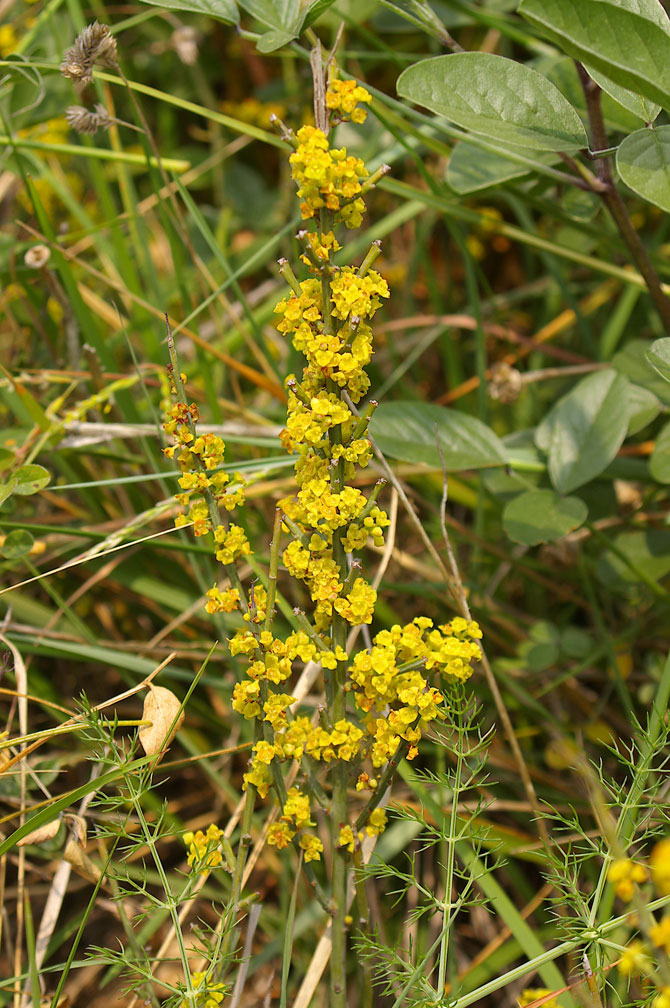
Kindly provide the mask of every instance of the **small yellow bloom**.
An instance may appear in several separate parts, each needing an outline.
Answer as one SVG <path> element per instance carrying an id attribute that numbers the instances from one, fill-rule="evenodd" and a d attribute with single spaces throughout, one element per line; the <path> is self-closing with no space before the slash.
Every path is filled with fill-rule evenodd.
<path id="1" fill-rule="evenodd" d="M 633 940 L 624 951 L 618 964 L 618 969 L 620 973 L 626 976 L 639 976 L 648 972 L 651 967 L 650 960 L 645 946 L 643 942 L 639 940 Z"/>
<path id="2" fill-rule="evenodd" d="M 188 830 L 183 836 L 183 841 L 189 850 L 187 861 L 191 867 L 197 864 L 199 872 L 205 872 L 222 864 L 223 858 L 219 845 L 224 833 L 215 824 L 211 824 L 205 833 L 199 829 L 196 833 Z"/>
<path id="3" fill-rule="evenodd" d="M 666 838 L 657 843 L 653 849 L 650 858 L 650 864 L 652 879 L 655 887 L 659 895 L 670 895 L 670 838 Z"/>
<path id="4" fill-rule="evenodd" d="M 649 930 L 649 935 L 650 939 L 655 946 L 663 949 L 666 955 L 670 956 L 670 915 L 665 914 L 659 922 L 652 926 Z"/>
<path id="5" fill-rule="evenodd" d="M 545 998 L 552 994 L 551 989 L 534 989 L 530 988 L 524 990 L 518 998 L 518 1004 L 519 1008 L 523 1008 Z M 542 1008 L 560 1008 L 560 1003 L 554 997 L 542 1002 Z"/>
<path id="6" fill-rule="evenodd" d="M 662 987 L 655 999 L 652 1001 L 652 1008 L 670 1008 L 670 987 Z"/>
<path id="7" fill-rule="evenodd" d="M 633 897 L 636 885 L 645 882 L 648 876 L 646 868 L 642 865 L 625 858 L 612 861 L 608 873 L 608 880 L 614 885 L 617 895 L 625 902 L 629 902 Z"/>

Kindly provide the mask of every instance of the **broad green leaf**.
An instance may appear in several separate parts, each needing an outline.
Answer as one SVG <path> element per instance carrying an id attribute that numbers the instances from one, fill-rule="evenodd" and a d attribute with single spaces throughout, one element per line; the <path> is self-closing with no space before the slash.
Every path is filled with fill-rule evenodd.
<path id="1" fill-rule="evenodd" d="M 586 69 L 593 80 L 601 89 L 620 105 L 645 123 L 653 123 L 660 111 L 661 106 L 612 82 L 606 75 L 601 73 L 593 67 L 587 66 Z"/>
<path id="2" fill-rule="evenodd" d="M 552 82 L 578 113 L 584 122 L 588 117 L 584 92 L 574 60 L 562 55 L 541 58 L 533 67 Z M 639 128 L 639 119 L 605 93 L 601 94 L 601 107 L 606 126 L 613 130 L 627 134 Z"/>
<path id="3" fill-rule="evenodd" d="M 30 464 L 19 468 L 13 475 L 16 480 L 16 484 L 13 493 L 26 496 L 34 494 L 46 487 L 50 481 L 51 475 L 47 469 L 40 465 Z"/>
<path id="4" fill-rule="evenodd" d="M 663 343 L 662 339 L 650 345 L 648 340 L 634 340 L 629 341 L 622 350 L 618 351 L 612 359 L 612 365 L 620 373 L 624 375 L 632 382 L 645 388 L 654 393 L 664 406 L 670 406 L 670 350 L 667 359 L 668 379 L 662 378 L 657 366 L 661 363 L 660 358 L 655 358 L 653 366 L 650 359 L 649 355 L 657 343 Z M 670 348 L 670 338 L 666 339 Z"/>
<path id="5" fill-rule="evenodd" d="M 0 553 L 6 558 L 12 560 L 19 559 L 29 554 L 34 542 L 33 536 L 27 531 L 23 529 L 16 529 L 9 533 L 0 548 Z"/>
<path id="6" fill-rule="evenodd" d="M 630 414 L 628 423 L 627 436 L 631 436 L 639 432 L 657 417 L 662 407 L 658 397 L 651 391 L 639 385 L 629 383 L 627 395 Z"/>
<path id="7" fill-rule="evenodd" d="M 526 161 L 533 160 L 543 164 L 550 164 L 556 159 L 554 154 L 530 153 L 527 148 L 499 147 L 495 151 L 481 148 L 472 143 L 461 141 L 456 144 L 449 159 L 447 169 L 446 180 L 451 189 L 463 195 L 482 190 L 528 174 L 533 170 L 532 164 L 525 163 L 506 157 L 506 149 L 523 154 Z"/>
<path id="8" fill-rule="evenodd" d="M 670 337 L 663 337 L 653 342 L 646 352 L 646 359 L 654 370 L 667 382 L 670 382 Z"/>
<path id="9" fill-rule="evenodd" d="M 649 470 L 653 478 L 658 482 L 664 484 L 670 483 L 670 423 L 667 423 L 661 430 L 656 439 L 655 446 L 649 461 Z"/>
<path id="10" fill-rule="evenodd" d="M 321 15 L 327 11 L 333 4 L 336 0 L 313 0 L 308 5 L 306 13 L 300 31 L 304 31 L 315 23 Z"/>
<path id="11" fill-rule="evenodd" d="M 627 394 L 628 381 L 612 369 L 595 372 L 583 379 L 553 407 L 536 432 L 536 443 L 547 452 L 549 474 L 554 487 L 561 493 L 568 493 L 599 475 L 614 458 L 626 435 L 630 413 Z"/>
<path id="12" fill-rule="evenodd" d="M 640 196 L 667 212 L 670 211 L 670 125 L 653 128 L 643 128 L 626 137 L 619 146 L 616 156 L 616 164 L 620 177 L 627 186 Z"/>
<path id="13" fill-rule="evenodd" d="M 239 5 L 249 14 L 270 28 L 286 33 L 294 31 L 301 21 L 300 6 L 300 0 L 240 0 Z"/>
<path id="14" fill-rule="evenodd" d="M 265 33 L 257 40 L 256 45 L 259 52 L 266 53 L 271 53 L 281 48 L 289 43 L 299 35 L 299 24 L 296 24 L 295 30 L 291 30 L 285 31 L 281 29 L 273 29 Z"/>
<path id="15" fill-rule="evenodd" d="M 557 627 L 545 620 L 540 620 L 531 627 L 528 633 L 527 639 L 523 641 L 519 648 L 519 655 L 523 660 L 530 671 L 538 672 L 543 671 L 557 663 L 560 651 L 560 633 Z"/>
<path id="16" fill-rule="evenodd" d="M 581 658 L 585 658 L 594 647 L 595 643 L 594 639 L 591 634 L 579 627 L 569 626 L 562 632 L 560 644 L 561 650 L 567 656 L 574 659 Z"/>
<path id="17" fill-rule="evenodd" d="M 588 511 L 586 504 L 578 497 L 562 497 L 553 491 L 545 489 L 529 491 L 520 495 L 508 503 L 503 514 L 503 526 L 508 537 L 514 541 L 531 546 L 544 542 L 550 542 L 560 538 L 577 528 L 585 521 Z"/>
<path id="18" fill-rule="evenodd" d="M 165 8 L 186 11 L 199 14 L 205 14 L 230 24 L 236 24 L 238 20 L 238 13 L 234 0 L 143 0 L 147 3 Z"/>
<path id="19" fill-rule="evenodd" d="M 664 529 L 645 530 L 619 534 L 613 541 L 614 550 L 606 552 L 599 560 L 596 568 L 599 579 L 605 584 L 611 585 L 615 582 L 632 584 L 658 581 L 670 572 L 670 530 Z"/>
<path id="20" fill-rule="evenodd" d="M 454 192 L 463 195 L 479 191 L 531 173 L 530 168 L 511 161 L 503 155 L 479 149 L 469 143 L 457 142 L 449 159 L 446 176 L 447 183 Z"/>
<path id="21" fill-rule="evenodd" d="M 575 187 L 568 189 L 562 197 L 561 202 L 561 210 L 571 218 L 578 221 L 591 221 L 602 204 L 598 197 L 594 194 Z"/>
<path id="22" fill-rule="evenodd" d="M 4 483 L 0 483 L 0 505 L 2 504 L 15 492 L 17 483 L 16 478 L 14 476 Z"/>
<path id="23" fill-rule="evenodd" d="M 570 56 L 604 74 L 615 83 L 666 107 L 670 105 L 670 40 L 666 17 L 659 3 L 639 0 L 522 0 L 518 11 Z"/>
<path id="24" fill-rule="evenodd" d="M 586 135 L 579 116 L 557 89 L 539 73 L 513 60 L 487 53 L 467 52 L 435 57 L 411 66 L 400 75 L 397 84 L 398 95 L 421 105 L 471 131 L 503 142 L 537 150 L 558 151 L 575 151 L 588 145 Z"/>
<path id="25" fill-rule="evenodd" d="M 444 465 L 448 471 L 480 468 L 504 464 L 507 458 L 504 446 L 498 437 L 482 422 L 462 412 L 422 402 L 392 402 L 381 404 L 374 413 L 370 426 L 370 433 L 384 454 L 408 462 L 423 462 L 439 469 Z"/>

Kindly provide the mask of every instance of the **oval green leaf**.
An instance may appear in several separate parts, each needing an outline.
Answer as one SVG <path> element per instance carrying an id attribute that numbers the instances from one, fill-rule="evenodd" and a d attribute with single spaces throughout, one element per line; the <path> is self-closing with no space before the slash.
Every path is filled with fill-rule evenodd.
<path id="1" fill-rule="evenodd" d="M 9 533 L 3 543 L 0 552 L 6 558 L 12 560 L 16 560 L 28 555 L 34 544 L 34 538 L 30 533 L 23 529 L 16 529 Z"/>
<path id="2" fill-rule="evenodd" d="M 530 168 L 509 160 L 501 154 L 475 148 L 470 144 L 458 142 L 452 152 L 448 162 L 446 178 L 447 183 L 452 190 L 461 195 L 477 192 L 513 179 L 522 177 L 530 173 Z"/>
<path id="3" fill-rule="evenodd" d="M 503 142 L 537 150 L 560 151 L 574 151 L 587 146 L 587 139 L 581 120 L 570 104 L 545 77 L 526 66 L 498 55 L 476 52 L 467 52 L 435 57 L 409 67 L 400 76 L 397 83 L 398 95 L 421 105 L 471 131 Z"/>
<path id="4" fill-rule="evenodd" d="M 536 443 L 547 452 L 549 474 L 554 487 L 561 493 L 568 493 L 599 475 L 615 457 L 626 435 L 630 413 L 627 379 L 608 368 L 590 375 L 583 379 L 552 408 L 536 431 Z"/>
<path id="5" fill-rule="evenodd" d="M 660 412 L 662 407 L 658 397 L 651 391 L 639 385 L 629 383 L 628 393 L 629 418 L 627 436 L 631 436 L 637 433 L 654 420 Z"/>
<path id="6" fill-rule="evenodd" d="M 616 102 L 645 124 L 654 122 L 660 112 L 661 106 L 633 92 L 614 83 L 604 74 L 592 67 L 586 66 L 587 71 L 595 83 Z"/>
<path id="7" fill-rule="evenodd" d="M 588 515 L 588 509 L 584 501 L 576 497 L 562 497 L 553 491 L 544 489 L 525 492 L 508 503 L 503 514 L 503 526 L 508 537 L 515 542 L 530 546 L 557 540 L 582 525 Z"/>
<path id="8" fill-rule="evenodd" d="M 40 465 L 32 464 L 21 466 L 13 475 L 16 482 L 13 493 L 25 496 L 34 494 L 46 487 L 50 481 L 51 475 L 47 469 Z"/>
<path id="9" fill-rule="evenodd" d="M 604 553 L 599 559 L 596 569 L 599 580 L 610 587 L 626 584 L 630 585 L 644 583 L 648 584 L 658 581 L 670 572 L 670 529 L 650 529 L 649 530 L 623 533 L 613 540 L 613 549 Z"/>
<path id="10" fill-rule="evenodd" d="M 482 190 L 528 174 L 534 169 L 533 161 L 551 165 L 558 157 L 553 153 L 529 153 L 527 148 L 497 145 L 497 149 L 486 149 L 473 142 L 461 141 L 455 145 L 448 162 L 446 180 L 450 188 L 459 194 L 464 195 Z M 507 156 L 508 151 L 512 157 Z"/>
<path id="11" fill-rule="evenodd" d="M 239 19 L 236 5 L 234 0 L 143 0 L 147 3 L 165 8 L 180 10 L 198 14 L 205 14 L 230 24 L 236 24 Z"/>
<path id="12" fill-rule="evenodd" d="M 301 19 L 300 8 L 300 0 L 239 0 L 239 6 L 253 17 L 270 28 L 285 33 L 293 32 L 299 24 Z"/>
<path id="13" fill-rule="evenodd" d="M 666 212 L 670 211 L 670 125 L 653 128 L 645 128 L 632 133 L 623 140 L 617 151 L 616 164 L 620 177 L 627 186 L 641 197 L 661 208 Z"/>
<path id="14" fill-rule="evenodd" d="M 649 471 L 655 481 L 664 484 L 670 484 L 670 422 L 664 425 L 656 439 L 655 446 L 649 461 Z"/>
<path id="15" fill-rule="evenodd" d="M 301 27 L 301 31 L 305 31 L 315 23 L 333 4 L 336 0 L 311 0 L 307 7 L 305 16 Z"/>
<path id="16" fill-rule="evenodd" d="M 652 367 L 665 381 L 670 382 L 670 337 L 663 337 L 653 342 L 646 352 L 645 356 L 647 360 Z"/>
<path id="17" fill-rule="evenodd" d="M 393 458 L 412 463 L 422 462 L 439 469 L 444 466 L 448 471 L 475 469 L 504 464 L 507 460 L 504 446 L 498 437 L 479 420 L 461 412 L 422 402 L 392 402 L 381 404 L 375 412 L 370 424 L 370 433 L 383 453 Z"/>
<path id="18" fill-rule="evenodd" d="M 0 506 L 15 492 L 17 483 L 16 479 L 14 476 L 4 483 L 0 483 Z"/>
<path id="19" fill-rule="evenodd" d="M 664 107 L 670 106 L 670 37 L 667 17 L 657 0 L 522 0 L 518 11 L 570 56 L 606 75 L 613 83 L 646 97 Z"/>
<path id="20" fill-rule="evenodd" d="M 670 380 L 670 350 L 668 357 L 668 378 L 666 379 L 657 371 L 656 364 L 652 365 L 649 355 L 655 344 L 650 345 L 648 340 L 632 339 L 626 344 L 622 350 L 616 352 L 611 362 L 613 367 L 620 373 L 624 375 L 632 382 L 654 393 L 664 406 L 670 406 L 670 388 L 668 384 Z M 666 339 L 670 348 L 670 338 Z"/>

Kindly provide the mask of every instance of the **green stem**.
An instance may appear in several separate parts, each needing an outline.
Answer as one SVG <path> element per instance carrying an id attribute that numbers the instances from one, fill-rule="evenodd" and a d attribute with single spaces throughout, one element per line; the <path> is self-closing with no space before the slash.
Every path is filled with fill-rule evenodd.
<path id="1" fill-rule="evenodd" d="M 218 946 L 214 951 L 211 962 L 221 961 L 225 964 L 231 953 L 234 933 L 234 923 L 238 910 L 242 889 L 248 850 L 251 843 L 251 832 L 256 795 L 255 789 L 249 785 L 247 789 L 236 862 L 232 883 L 230 898 L 219 935 Z"/>
<path id="2" fill-rule="evenodd" d="M 454 883 L 455 861 L 455 846 L 459 833 L 459 829 L 457 809 L 461 791 L 463 768 L 463 747 L 460 743 L 456 748 L 456 764 L 451 799 L 451 805 L 449 819 L 449 833 L 447 839 L 447 862 L 445 866 L 444 898 L 443 905 L 441 931 L 441 939 L 439 959 L 437 989 L 441 997 L 445 996 L 446 974 L 448 960 L 449 942 L 450 933 L 456 909 L 451 900 Z M 463 739 L 462 711 L 459 705 L 457 709 L 457 715 L 459 723 L 459 739 Z"/>
<path id="3" fill-rule="evenodd" d="M 270 558 L 268 576 L 267 607 L 266 609 L 265 630 L 270 631 L 272 626 L 276 596 L 281 534 L 282 516 L 282 512 L 280 508 L 276 508 L 270 552 Z"/>
<path id="4" fill-rule="evenodd" d="M 348 775 L 346 761 L 339 761 L 333 769 L 333 792 L 331 826 L 332 879 L 332 947 L 330 969 L 330 1008 L 346 1008 L 347 884 L 347 871 L 348 861 L 346 848 L 338 846 L 340 829 L 347 823 L 347 797 Z M 329 718 L 332 724 L 344 719 L 346 714 L 346 686 L 347 663 L 339 660 L 334 673 L 331 695 L 327 697 Z M 347 633 L 346 620 L 333 608 L 331 623 L 331 635 L 332 649 L 345 648 Z M 339 533 L 336 529 L 333 534 L 333 557 L 339 569 L 341 583 L 345 585 L 348 575 L 346 555 Z M 332 320 L 330 311 L 331 291 L 329 275 L 322 275 L 322 309 L 325 333 L 332 333 Z M 340 494 L 344 484 L 342 459 L 338 461 L 331 471 L 331 492 Z M 342 442 L 341 426 L 329 430 L 329 440 L 332 448 Z M 332 217 L 322 210 L 320 223 L 322 234 L 332 228 Z M 342 389 L 332 388 L 339 396 L 343 400 Z"/>

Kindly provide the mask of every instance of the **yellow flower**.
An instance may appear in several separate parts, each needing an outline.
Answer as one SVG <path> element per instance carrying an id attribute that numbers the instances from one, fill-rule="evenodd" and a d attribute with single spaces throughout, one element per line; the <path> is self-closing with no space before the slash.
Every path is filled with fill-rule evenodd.
<path id="1" fill-rule="evenodd" d="M 533 1003 L 549 996 L 553 992 L 549 989 L 534 989 L 525 989 L 518 998 L 518 1004 L 519 1008 L 525 1008 Z M 542 1008 L 560 1008 L 560 1004 L 554 997 L 542 1003 Z"/>
<path id="2" fill-rule="evenodd" d="M 642 975 L 650 970 L 651 964 L 646 949 L 642 941 L 633 940 L 624 951 L 618 964 L 618 969 L 620 973 L 626 976 L 637 976 Z"/>
<path id="3" fill-rule="evenodd" d="M 222 1002 L 225 995 L 228 991 L 229 987 L 223 983 L 212 983 L 205 972 L 194 972 L 191 977 L 192 986 L 196 993 L 196 1002 L 197 1008 L 215 1008 Z M 185 999 L 180 1002 L 180 1008 L 193 1008 L 192 1002 Z"/>
<path id="4" fill-rule="evenodd" d="M 349 852 L 353 853 L 355 845 L 355 838 L 351 825 L 345 825 L 340 830 L 338 841 L 338 847 L 346 847 Z"/>
<path id="5" fill-rule="evenodd" d="M 14 29 L 11 24 L 6 24 L 0 27 L 0 57 L 6 57 L 15 51 L 18 44 L 18 40 Z"/>
<path id="6" fill-rule="evenodd" d="M 635 891 L 635 885 L 647 880 L 647 872 L 644 866 L 625 858 L 613 861 L 608 872 L 608 880 L 614 885 L 616 893 L 623 901 L 628 902 L 632 899 Z"/>
<path id="7" fill-rule="evenodd" d="M 665 987 L 661 988 L 658 994 L 652 1003 L 652 1008 L 670 1008 L 670 987 Z"/>
<path id="8" fill-rule="evenodd" d="M 664 950 L 666 955 L 670 956 L 670 915 L 665 914 L 659 922 L 652 926 L 649 930 L 649 935 L 650 939 L 655 946 Z"/>
<path id="9" fill-rule="evenodd" d="M 370 270 L 365 277 L 359 277 L 357 273 L 353 267 L 344 267 L 331 283 L 332 300 L 334 305 L 333 314 L 337 319 L 346 320 L 354 316 L 358 318 L 372 317 L 381 305 L 380 297 L 387 298 L 391 295 L 386 281 L 375 270 Z"/>
<path id="10" fill-rule="evenodd" d="M 335 79 L 330 82 L 326 95 L 326 105 L 329 110 L 338 112 L 340 121 L 348 119 L 358 124 L 365 122 L 367 114 L 366 110 L 357 107 L 360 102 L 370 103 L 372 98 L 368 91 L 353 80 L 344 81 Z"/>
<path id="11" fill-rule="evenodd" d="M 189 851 L 187 860 L 190 867 L 197 865 L 197 871 L 205 872 L 222 864 L 223 857 L 219 847 L 220 841 L 225 833 L 212 823 L 204 834 L 200 829 L 195 833 L 187 831 L 182 838 Z"/>
<path id="12" fill-rule="evenodd" d="M 295 835 L 295 831 L 291 829 L 286 821 L 281 821 L 272 824 L 268 829 L 267 842 L 269 845 L 274 846 L 281 850 L 288 846 Z"/>
<path id="13" fill-rule="evenodd" d="M 211 614 L 222 612 L 229 613 L 239 608 L 240 599 L 238 590 L 234 587 L 222 592 L 215 586 L 208 590 L 206 594 L 208 601 L 205 606 L 206 611 Z"/>
<path id="14" fill-rule="evenodd" d="M 322 858 L 320 856 L 323 849 L 323 844 L 318 838 L 310 834 L 303 834 L 299 841 L 299 846 L 305 851 L 305 862 L 318 861 Z"/>
<path id="15" fill-rule="evenodd" d="M 657 843 L 652 850 L 650 858 L 650 864 L 652 879 L 655 887 L 659 895 L 670 895 L 670 838 L 666 838 Z"/>

